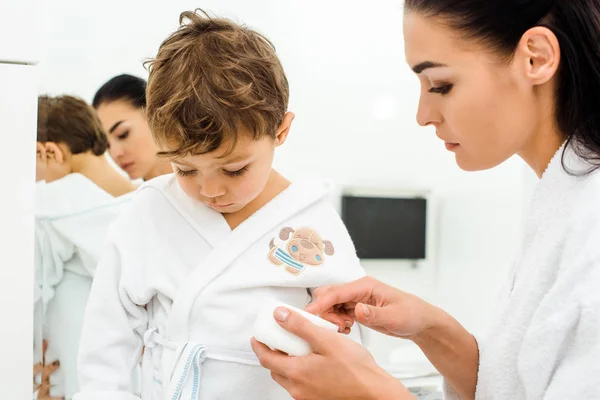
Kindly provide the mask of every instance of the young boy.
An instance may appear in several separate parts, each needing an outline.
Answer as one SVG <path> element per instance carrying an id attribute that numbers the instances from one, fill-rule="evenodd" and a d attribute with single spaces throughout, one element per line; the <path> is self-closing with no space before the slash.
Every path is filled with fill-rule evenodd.
<path id="1" fill-rule="evenodd" d="M 311 287 L 354 280 L 364 275 L 348 232 L 328 200 L 328 186 L 319 182 L 291 183 L 272 168 L 274 150 L 286 141 L 294 115 L 288 111 L 288 82 L 271 43 L 263 35 L 224 19 L 187 12 L 181 15 L 181 27 L 162 44 L 155 59 L 151 62 L 147 94 L 147 113 L 151 129 L 163 156 L 171 160 L 176 174 L 160 177 L 145 184 L 137 193 L 131 208 L 114 226 L 108 250 L 98 268 L 87 311 L 80 354 L 80 391 L 75 400 L 138 400 L 132 386 L 130 376 L 144 348 L 142 399 L 237 399 L 254 400 L 289 399 L 289 395 L 271 379 L 269 372 L 261 368 L 249 345 L 256 314 L 270 297 L 301 308 L 311 302 Z"/>

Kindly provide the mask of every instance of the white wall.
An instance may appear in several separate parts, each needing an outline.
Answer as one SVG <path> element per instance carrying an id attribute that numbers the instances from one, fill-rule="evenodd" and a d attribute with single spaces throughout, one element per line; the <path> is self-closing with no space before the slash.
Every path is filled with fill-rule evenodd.
<path id="1" fill-rule="evenodd" d="M 2 321 L 0 331 L 0 357 L 5 361 L 0 364 L 0 386 L 3 398 L 12 399 L 24 399 L 31 395 L 33 327 L 33 247 L 34 243 L 33 228 L 33 220 L 36 111 L 36 72 L 34 66 L 7 64 L 0 63 L 0 136 L 0 140 L 7 145 L 5 153 L 0 159 L 0 174 L 3 184 L 3 192 L 0 210 L 0 253 L 2 257 L 0 263 L 0 304 L 2 304 Z"/>
<path id="2" fill-rule="evenodd" d="M 35 31 L 36 27 L 35 0 L 24 0 L 17 2 L 0 1 L 0 103 L 0 138 L 5 150 L 0 158 L 0 175 L 3 185 L 0 213 L 0 301 L 2 305 L 2 322 L 0 326 L 0 390 L 2 399 L 31 399 L 32 387 L 33 302 L 33 262 L 34 226 L 33 211 L 35 172 L 36 86 L 37 82 L 36 67 L 30 64 L 35 62 L 37 56 L 34 44 L 37 38 Z"/>
<path id="3" fill-rule="evenodd" d="M 366 265 L 368 272 L 406 290 L 412 291 L 446 308 L 470 329 L 481 330 L 489 320 L 491 308 L 500 283 L 507 273 L 520 236 L 523 205 L 526 197 L 523 186 L 523 166 L 521 160 L 513 160 L 491 171 L 476 173 L 462 172 L 431 129 L 422 129 L 414 122 L 419 83 L 405 64 L 402 43 L 402 2 L 395 0 L 367 2 L 333 0 L 277 1 L 214 0 L 210 1 L 105 1 L 93 7 L 74 0 L 55 0 L 44 5 L 46 27 L 43 36 L 40 92 L 60 93 L 71 92 L 91 100 L 96 89 L 111 76 L 125 72 L 146 76 L 141 61 L 153 55 L 161 42 L 176 27 L 179 12 L 199 6 L 242 21 L 266 34 L 275 43 L 289 78 L 291 89 L 291 109 L 297 115 L 289 142 L 279 152 L 276 163 L 282 172 L 292 178 L 303 176 L 326 176 L 341 185 L 431 189 L 439 202 L 436 260 L 415 270 L 401 263 Z M 379 339 L 372 349 L 383 360 L 397 342 Z"/>

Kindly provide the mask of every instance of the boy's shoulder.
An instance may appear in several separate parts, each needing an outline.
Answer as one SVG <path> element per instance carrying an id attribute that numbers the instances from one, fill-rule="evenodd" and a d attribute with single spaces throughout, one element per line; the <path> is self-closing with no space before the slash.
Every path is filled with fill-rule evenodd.
<path id="1" fill-rule="evenodd" d="M 126 211 L 122 213 L 120 218 L 125 224 L 141 218 L 144 219 L 159 215 L 167 209 L 172 207 L 172 194 L 175 190 L 176 180 L 173 174 L 160 176 L 144 183 L 138 188 L 132 196 L 127 207 Z"/>
<path id="2" fill-rule="evenodd" d="M 308 224 L 321 227 L 321 229 L 332 230 L 338 233 L 346 233 L 346 229 L 335 206 L 337 197 L 336 193 L 335 186 L 332 182 L 324 179 L 305 179 L 292 184 L 289 189 L 288 198 L 296 198 L 305 195 L 313 199 L 312 204 L 306 202 L 301 211 L 289 219 L 300 224 Z"/>
<path id="3" fill-rule="evenodd" d="M 165 175 L 144 183 L 139 187 L 122 211 L 110 229 L 110 237 L 112 242 L 131 248 L 147 248 L 147 244 L 153 242 L 156 238 L 177 233 L 182 225 L 182 219 L 180 208 L 175 205 L 174 194 L 176 183 L 175 177 Z"/>
<path id="4" fill-rule="evenodd" d="M 176 183 L 176 177 L 174 173 L 162 175 L 152 179 L 148 181 L 143 182 L 139 187 L 137 191 L 139 193 L 146 192 L 153 189 L 161 192 L 170 191 Z"/>
<path id="5" fill-rule="evenodd" d="M 164 199 L 169 197 L 176 191 L 177 182 L 174 174 L 169 174 L 160 176 L 145 182 L 137 189 L 132 201 L 134 207 L 149 204 L 155 204 L 158 202 L 162 203 Z"/>
<path id="6" fill-rule="evenodd" d="M 327 214 L 336 213 L 333 207 L 334 198 L 333 189 L 333 184 L 329 181 L 322 179 L 303 179 L 294 181 L 289 187 L 269 202 L 275 204 L 280 205 L 284 204 L 292 209 L 296 207 L 301 214 L 313 214 L 318 210 Z"/>

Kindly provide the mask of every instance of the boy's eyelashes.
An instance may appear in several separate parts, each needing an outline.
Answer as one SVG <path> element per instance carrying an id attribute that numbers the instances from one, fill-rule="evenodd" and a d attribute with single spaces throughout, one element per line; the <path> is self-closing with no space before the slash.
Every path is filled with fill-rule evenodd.
<path id="1" fill-rule="evenodd" d="M 190 176 L 196 173 L 198 171 L 194 170 L 181 170 L 180 168 L 176 167 L 175 168 L 176 172 L 178 176 L 185 177 Z"/>
<path id="2" fill-rule="evenodd" d="M 248 168 L 247 164 L 246 166 L 234 171 L 224 170 L 224 173 L 229 176 L 233 176 L 234 177 L 243 175 L 247 170 Z"/>
<path id="3" fill-rule="evenodd" d="M 236 177 L 241 176 L 247 171 L 248 167 L 249 166 L 245 166 L 237 170 L 232 171 L 226 170 L 224 168 L 223 173 L 226 175 L 232 177 Z M 197 174 L 197 170 L 183 170 L 176 166 L 175 168 L 177 175 L 181 176 L 182 177 L 186 177 L 191 176 Z"/>

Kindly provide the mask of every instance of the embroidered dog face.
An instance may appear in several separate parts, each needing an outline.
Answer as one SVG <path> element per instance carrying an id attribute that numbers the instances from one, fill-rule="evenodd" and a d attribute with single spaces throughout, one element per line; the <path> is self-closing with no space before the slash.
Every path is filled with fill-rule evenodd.
<path id="1" fill-rule="evenodd" d="M 330 256 L 334 254 L 334 249 L 331 241 L 323 240 L 319 234 L 308 228 L 302 228 L 295 231 L 291 228 L 283 228 L 279 235 L 281 240 L 288 240 L 290 235 L 293 234 L 292 238 L 288 241 L 287 246 L 288 253 L 296 260 L 308 265 L 316 266 L 323 263 L 325 254 Z"/>
<path id="2" fill-rule="evenodd" d="M 286 271 L 294 275 L 297 275 L 304 270 L 305 266 L 317 266 L 322 265 L 325 259 L 325 255 L 330 256 L 334 255 L 334 248 L 332 243 L 327 240 L 323 240 L 321 236 L 313 230 L 309 228 L 302 228 L 295 230 L 292 228 L 286 227 L 281 230 L 279 234 L 279 239 L 285 242 L 285 251 L 274 244 L 274 240 L 271 241 L 270 247 L 269 260 L 277 266 L 286 265 Z"/>

